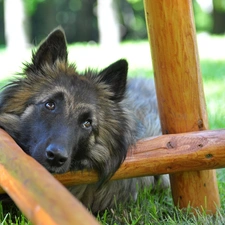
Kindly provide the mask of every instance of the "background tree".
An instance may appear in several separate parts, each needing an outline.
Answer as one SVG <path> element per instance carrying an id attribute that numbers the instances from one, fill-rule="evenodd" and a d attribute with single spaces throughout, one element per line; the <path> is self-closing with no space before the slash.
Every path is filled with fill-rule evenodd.
<path id="1" fill-rule="evenodd" d="M 15 51 L 19 52 L 20 50 L 24 50 L 28 45 L 29 42 L 27 33 L 28 21 L 27 14 L 25 9 L 25 5 L 23 0 L 4 0 L 4 19 L 5 35 L 6 45 L 8 50 L 11 51 Z"/>
<path id="2" fill-rule="evenodd" d="M 195 18 L 195 24 L 197 32 L 211 32 L 212 30 L 213 24 L 212 13 L 213 7 L 212 0 L 207 1 L 203 0 L 193 0 L 193 6 Z"/>
<path id="3" fill-rule="evenodd" d="M 69 43 L 74 42 L 87 42 L 91 40 L 98 41 L 98 35 L 96 15 L 94 15 L 94 11 L 96 0 L 45 0 L 37 4 L 35 11 L 32 15 L 31 19 L 32 27 L 31 34 L 32 38 L 32 42 L 38 43 L 53 29 L 58 26 L 62 26 L 64 29 Z"/>
<path id="4" fill-rule="evenodd" d="M 112 45 L 120 40 L 136 40 L 147 39 L 146 25 L 145 21 L 143 4 L 143 0 L 54 0 L 0 0 L 0 45 L 5 45 L 7 41 L 7 46 L 13 46 L 10 42 L 16 44 L 12 48 L 25 46 L 28 41 L 33 44 L 39 43 L 51 30 L 60 25 L 64 28 L 67 37 L 68 43 L 75 42 L 86 42 L 90 41 L 110 43 Z M 211 32 L 219 34 L 225 32 L 225 0 L 193 0 L 193 4 L 195 15 L 195 19 L 197 32 Z M 208 4 L 211 5 L 210 11 L 204 7 Z"/>
<path id="5" fill-rule="evenodd" d="M 99 40 L 100 44 L 104 47 L 110 47 L 117 46 L 119 43 L 121 38 L 120 31 L 120 25 L 118 20 L 117 7 L 114 0 L 98 0 L 97 3 L 97 16 L 98 24 L 99 36 Z"/>
<path id="6" fill-rule="evenodd" d="M 213 30 L 212 32 L 216 34 L 223 34 L 225 31 L 225 0 L 213 0 L 213 14 L 212 12 L 213 20 Z"/>

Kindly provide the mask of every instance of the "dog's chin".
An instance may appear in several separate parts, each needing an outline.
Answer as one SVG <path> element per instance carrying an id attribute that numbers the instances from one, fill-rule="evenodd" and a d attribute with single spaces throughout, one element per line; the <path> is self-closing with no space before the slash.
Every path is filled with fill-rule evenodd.
<path id="1" fill-rule="evenodd" d="M 64 164 L 60 166 L 56 166 L 52 165 L 51 164 L 46 161 L 48 160 L 44 160 L 41 158 L 37 158 L 37 157 L 30 155 L 38 162 L 49 172 L 53 174 L 62 174 L 68 172 L 70 170 L 70 166 L 71 162 L 70 160 L 67 160 Z"/>
<path id="2" fill-rule="evenodd" d="M 50 173 L 55 174 L 62 174 L 68 172 L 69 172 L 70 168 L 70 164 L 68 163 L 63 164 L 65 165 L 59 166 L 52 166 L 48 164 L 41 163 L 44 168 L 45 166 L 45 170 L 46 168 Z"/>
<path id="3" fill-rule="evenodd" d="M 46 168 L 50 173 L 55 174 L 61 174 L 65 173 L 69 171 L 69 167 L 68 169 L 63 167 L 48 167 L 50 168 Z"/>

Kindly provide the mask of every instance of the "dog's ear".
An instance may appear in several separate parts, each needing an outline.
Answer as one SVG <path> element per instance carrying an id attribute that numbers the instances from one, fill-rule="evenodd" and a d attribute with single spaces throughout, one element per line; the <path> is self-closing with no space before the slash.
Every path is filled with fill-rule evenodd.
<path id="1" fill-rule="evenodd" d="M 64 32 L 61 28 L 57 28 L 49 34 L 47 38 L 42 42 L 36 53 L 33 54 L 32 62 L 35 69 L 39 69 L 44 65 L 46 64 L 53 65 L 56 60 L 58 59 L 62 61 L 67 61 L 67 45 L 65 36 Z"/>
<path id="2" fill-rule="evenodd" d="M 128 68 L 128 64 L 126 60 L 122 59 L 118 61 L 117 61 L 106 68 L 102 71 L 101 71 L 99 75 L 100 77 L 100 81 L 105 83 L 109 85 L 113 94 L 114 94 L 111 99 L 116 101 L 120 101 L 123 99 L 126 88 L 127 76 Z"/>

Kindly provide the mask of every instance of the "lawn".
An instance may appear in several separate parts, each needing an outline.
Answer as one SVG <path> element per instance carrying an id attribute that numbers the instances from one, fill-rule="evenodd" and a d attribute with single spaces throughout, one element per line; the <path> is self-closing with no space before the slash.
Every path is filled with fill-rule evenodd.
<path id="1" fill-rule="evenodd" d="M 145 225 L 156 224 L 189 224 L 225 224 L 225 168 L 217 171 L 219 188 L 222 206 L 215 216 L 208 215 L 198 212 L 195 216 L 190 209 L 182 211 L 173 206 L 170 189 L 163 192 L 155 192 L 151 190 L 140 191 L 138 200 L 127 205 L 117 205 L 116 209 L 104 212 L 98 219 L 105 225 L 109 224 L 115 225 L 124 224 L 129 225 L 141 224 Z M 212 37 L 204 34 L 198 35 L 198 42 L 203 80 L 209 120 L 210 128 L 213 129 L 225 128 L 225 43 L 225 37 Z M 139 42 L 130 42 L 122 43 L 118 48 L 103 50 L 97 45 L 93 43 L 81 44 L 74 44 L 69 46 L 69 60 L 76 63 L 78 71 L 83 70 L 88 67 L 99 69 L 104 67 L 120 58 L 126 58 L 129 63 L 129 77 L 138 76 L 153 77 L 153 71 L 151 63 L 151 58 L 148 41 L 141 41 Z M 10 55 L 6 53 L 5 49 L 0 49 L 1 72 L 0 77 L 0 87 L 7 83 L 7 80 L 11 78 L 13 73 L 21 71 L 21 61 L 30 61 L 30 51 L 21 52 L 17 52 Z M 14 208 L 4 208 L 0 207 L 0 220 L 1 224 L 31 224 Z"/>

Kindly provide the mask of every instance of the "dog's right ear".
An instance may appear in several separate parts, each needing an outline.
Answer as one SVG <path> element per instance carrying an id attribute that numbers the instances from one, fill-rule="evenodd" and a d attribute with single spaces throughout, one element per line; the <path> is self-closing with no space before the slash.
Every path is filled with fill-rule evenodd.
<path id="1" fill-rule="evenodd" d="M 42 66 L 47 64 L 49 65 L 53 65 L 56 60 L 67 61 L 67 45 L 65 36 L 64 32 L 61 28 L 57 28 L 49 34 L 47 38 L 42 42 L 36 53 L 33 53 L 32 62 L 33 63 L 28 66 L 28 69 L 41 70 Z"/>

